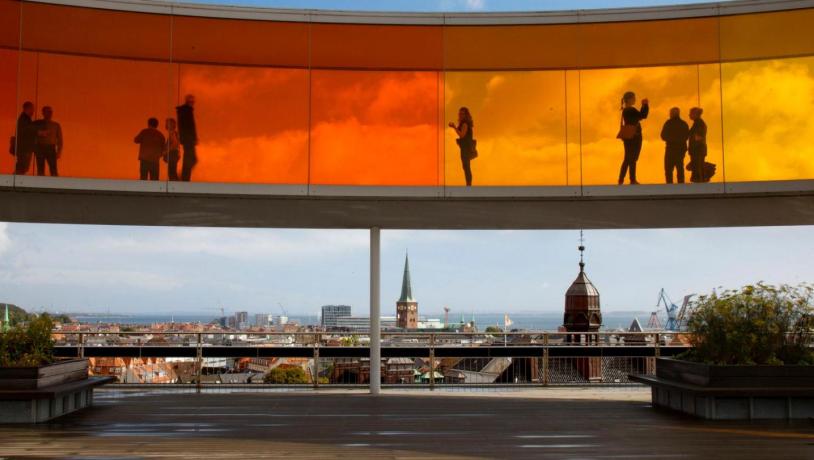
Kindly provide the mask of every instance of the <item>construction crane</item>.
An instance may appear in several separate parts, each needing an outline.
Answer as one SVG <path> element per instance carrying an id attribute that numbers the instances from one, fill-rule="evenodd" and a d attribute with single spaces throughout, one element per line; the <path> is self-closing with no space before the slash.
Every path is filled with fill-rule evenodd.
<path id="1" fill-rule="evenodd" d="M 686 323 L 686 321 L 690 313 L 689 305 L 690 301 L 694 294 L 686 295 L 680 308 L 675 304 L 672 301 L 666 293 L 665 289 L 661 288 L 656 307 L 659 307 L 663 305 L 667 315 L 667 321 L 665 326 L 665 330 L 672 331 L 679 331 Z"/>

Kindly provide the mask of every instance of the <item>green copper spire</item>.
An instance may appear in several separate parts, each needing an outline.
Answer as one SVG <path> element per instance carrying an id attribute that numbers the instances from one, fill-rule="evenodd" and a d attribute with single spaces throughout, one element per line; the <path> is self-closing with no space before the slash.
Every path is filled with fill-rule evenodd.
<path id="1" fill-rule="evenodd" d="M 407 253 L 405 256 L 405 262 L 401 295 L 398 302 L 416 302 L 412 295 L 411 280 L 409 268 L 409 259 Z"/>

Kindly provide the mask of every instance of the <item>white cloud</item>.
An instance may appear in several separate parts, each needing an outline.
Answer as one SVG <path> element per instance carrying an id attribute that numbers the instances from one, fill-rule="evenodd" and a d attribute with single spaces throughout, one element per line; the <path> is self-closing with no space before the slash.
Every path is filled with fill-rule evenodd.
<path id="1" fill-rule="evenodd" d="M 441 0 L 440 5 L 440 9 L 444 11 L 454 11 L 462 9 L 472 11 L 478 11 L 486 9 L 486 0 Z"/>
<path id="2" fill-rule="evenodd" d="M 4 222 L 0 222 L 0 255 L 6 252 L 11 248 L 12 244 L 11 239 L 8 234 L 8 224 Z"/>

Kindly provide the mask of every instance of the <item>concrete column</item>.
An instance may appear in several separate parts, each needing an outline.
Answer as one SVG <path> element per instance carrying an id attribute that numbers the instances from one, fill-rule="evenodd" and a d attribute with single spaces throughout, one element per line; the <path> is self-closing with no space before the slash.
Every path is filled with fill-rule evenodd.
<path id="1" fill-rule="evenodd" d="M 381 316 L 380 301 L 380 228 L 374 226 L 370 231 L 370 395 L 379 395 L 381 388 L 381 329 L 380 320 Z"/>

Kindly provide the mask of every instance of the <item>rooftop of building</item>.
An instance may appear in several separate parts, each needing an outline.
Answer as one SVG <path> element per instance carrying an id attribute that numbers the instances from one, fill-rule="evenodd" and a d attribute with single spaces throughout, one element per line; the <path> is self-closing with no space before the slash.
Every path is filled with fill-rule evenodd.
<path id="1" fill-rule="evenodd" d="M 270 455 L 304 458 L 634 458 L 810 458 L 814 433 L 811 422 L 780 424 L 699 421 L 656 411 L 648 406 L 649 390 L 638 388 L 554 388 L 512 391 L 446 392 L 389 391 L 378 399 L 353 390 L 319 392 L 225 393 L 182 394 L 173 391 L 100 389 L 93 407 L 44 425 L 0 427 L 0 456 L 35 458 L 73 457 L 92 458 L 139 457 L 264 458 Z"/>

